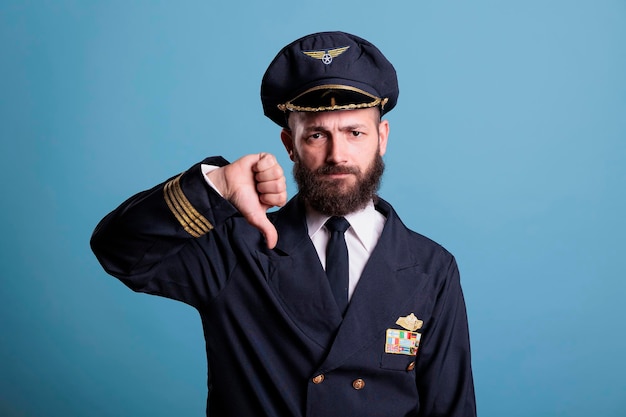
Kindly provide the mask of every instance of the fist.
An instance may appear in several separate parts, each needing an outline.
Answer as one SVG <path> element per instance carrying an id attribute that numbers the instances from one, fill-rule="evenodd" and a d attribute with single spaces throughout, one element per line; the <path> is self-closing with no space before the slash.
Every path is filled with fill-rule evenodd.
<path id="1" fill-rule="evenodd" d="M 245 156 L 230 164 L 213 171 L 207 174 L 211 181 L 227 200 L 237 208 L 248 222 L 262 232 L 270 249 L 274 248 L 278 240 L 277 231 L 267 217 L 266 211 L 275 206 L 282 206 L 287 202 L 286 181 L 283 170 L 273 155 L 266 153 Z"/>

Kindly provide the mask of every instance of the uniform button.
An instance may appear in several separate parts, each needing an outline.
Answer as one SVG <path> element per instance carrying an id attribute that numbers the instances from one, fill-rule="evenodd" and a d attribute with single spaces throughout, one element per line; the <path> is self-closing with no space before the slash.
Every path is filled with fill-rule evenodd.
<path id="1" fill-rule="evenodd" d="M 363 389 L 365 385 L 365 381 L 364 380 L 359 378 L 353 381 L 352 385 L 355 390 L 359 390 Z"/>
<path id="2" fill-rule="evenodd" d="M 312 382 L 315 384 L 319 384 L 323 382 L 325 377 L 324 376 L 323 374 L 320 374 L 312 378 Z"/>
<path id="3" fill-rule="evenodd" d="M 406 370 L 409 371 L 410 371 L 414 370 L 415 366 L 415 362 L 414 361 L 410 363 L 408 364 L 410 365 L 408 365 Z"/>

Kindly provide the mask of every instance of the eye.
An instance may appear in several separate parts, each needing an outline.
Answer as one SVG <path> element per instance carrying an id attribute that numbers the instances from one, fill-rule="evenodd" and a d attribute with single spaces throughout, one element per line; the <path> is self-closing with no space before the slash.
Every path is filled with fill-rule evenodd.
<path id="1" fill-rule="evenodd" d="M 312 144 L 321 144 L 324 142 L 327 137 L 323 132 L 313 132 L 307 136 L 305 140 L 309 143 Z"/>
<path id="2" fill-rule="evenodd" d="M 357 137 L 361 136 L 362 134 L 362 132 L 358 131 L 352 131 L 351 134 L 352 132 L 352 136 Z"/>

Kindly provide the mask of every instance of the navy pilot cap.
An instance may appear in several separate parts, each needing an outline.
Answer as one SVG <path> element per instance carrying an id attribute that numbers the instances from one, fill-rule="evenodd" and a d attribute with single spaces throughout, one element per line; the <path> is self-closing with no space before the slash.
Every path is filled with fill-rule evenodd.
<path id="1" fill-rule="evenodd" d="M 322 32 L 305 36 L 284 47 L 270 64 L 262 80 L 261 89 L 261 98 L 265 115 L 280 126 L 287 127 L 288 112 L 295 111 L 315 112 L 320 111 L 345 110 L 373 107 L 380 107 L 382 115 L 391 110 L 396 104 L 399 92 L 396 72 L 393 66 L 373 44 L 354 35 L 342 32 Z"/>

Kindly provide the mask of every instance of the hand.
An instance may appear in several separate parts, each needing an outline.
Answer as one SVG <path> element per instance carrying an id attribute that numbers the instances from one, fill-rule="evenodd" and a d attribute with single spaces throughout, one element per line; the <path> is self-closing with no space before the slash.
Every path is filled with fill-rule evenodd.
<path id="1" fill-rule="evenodd" d="M 270 249 L 276 246 L 278 239 L 278 235 L 274 226 L 267 217 L 266 211 L 275 206 L 282 206 L 287 202 L 286 182 L 283 170 L 273 155 L 266 153 L 262 153 L 245 156 L 230 164 L 208 173 L 208 177 L 225 198 L 235 206 L 249 223 L 261 231 Z"/>

